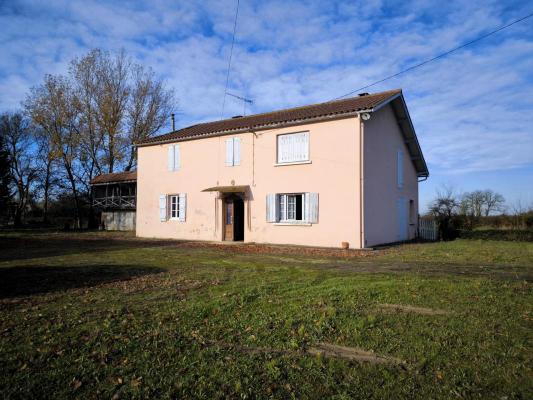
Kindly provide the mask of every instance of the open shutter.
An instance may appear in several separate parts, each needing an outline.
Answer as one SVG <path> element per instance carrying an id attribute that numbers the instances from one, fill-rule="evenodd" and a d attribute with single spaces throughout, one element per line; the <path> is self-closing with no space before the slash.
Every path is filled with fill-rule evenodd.
<path id="1" fill-rule="evenodd" d="M 168 169 L 169 171 L 173 171 L 174 169 L 174 147 L 172 144 L 168 149 Z"/>
<path id="2" fill-rule="evenodd" d="M 167 220 L 167 199 L 166 195 L 160 195 L 159 198 L 159 209 L 160 221 L 164 222 L 165 221 Z"/>
<path id="3" fill-rule="evenodd" d="M 398 150 L 397 155 L 397 185 L 399 189 L 403 188 L 404 179 L 403 166 L 404 165 L 403 158 L 403 152 L 402 150 Z"/>
<path id="4" fill-rule="evenodd" d="M 302 152 L 302 160 L 309 160 L 309 134 L 310 133 L 306 132 L 302 134 L 302 147 L 303 145 Z"/>
<path id="5" fill-rule="evenodd" d="M 181 160 L 180 147 L 179 145 L 175 145 L 174 148 L 174 170 L 179 170 L 181 166 Z"/>
<path id="6" fill-rule="evenodd" d="M 276 195 L 274 194 L 267 194 L 266 199 L 266 218 L 267 222 L 277 222 L 276 205 Z"/>
<path id="7" fill-rule="evenodd" d="M 305 196 L 306 221 L 309 223 L 318 223 L 318 193 L 306 193 Z"/>
<path id="8" fill-rule="evenodd" d="M 225 161 L 226 166 L 233 166 L 233 138 L 228 138 L 230 139 L 226 139 L 226 163 Z"/>
<path id="9" fill-rule="evenodd" d="M 241 152 L 241 138 L 233 138 L 233 165 L 236 166 L 240 165 L 240 161 L 241 157 L 240 158 Z"/>
<path id="10" fill-rule="evenodd" d="M 186 218 L 186 193 L 180 193 L 179 196 L 179 221 L 181 222 L 185 222 Z"/>

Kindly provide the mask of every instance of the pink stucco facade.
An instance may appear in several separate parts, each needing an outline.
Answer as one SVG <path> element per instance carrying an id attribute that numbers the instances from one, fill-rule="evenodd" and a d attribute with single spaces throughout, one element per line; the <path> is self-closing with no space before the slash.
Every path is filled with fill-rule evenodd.
<path id="1" fill-rule="evenodd" d="M 244 205 L 244 242 L 250 242 L 335 247 L 341 247 L 342 242 L 348 242 L 351 249 L 396 241 L 396 196 L 404 196 L 415 201 L 414 207 L 418 207 L 418 194 L 416 173 L 406 152 L 405 185 L 399 192 L 395 184 L 396 148 L 402 145 L 402 137 L 395 124 L 390 110 L 386 106 L 364 122 L 357 116 L 275 129 L 180 141 L 181 163 L 178 171 L 167 170 L 167 152 L 169 143 L 138 147 L 137 206 L 136 236 L 145 237 L 216 241 L 223 240 L 223 201 L 219 193 L 201 191 L 207 188 L 221 186 L 249 186 Z M 267 194 L 318 192 L 318 223 L 287 224 L 266 222 Z M 292 165 L 277 165 L 277 135 L 297 132 L 309 132 L 309 162 Z M 159 196 L 186 192 L 187 197 L 185 221 L 171 220 L 161 221 L 159 215 Z M 241 137 L 241 160 L 238 166 L 225 166 L 225 138 Z M 361 144 L 366 148 L 362 153 Z"/>

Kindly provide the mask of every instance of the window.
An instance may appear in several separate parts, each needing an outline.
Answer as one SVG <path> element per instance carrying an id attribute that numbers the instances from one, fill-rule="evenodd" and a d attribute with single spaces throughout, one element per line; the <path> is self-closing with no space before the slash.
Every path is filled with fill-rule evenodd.
<path id="1" fill-rule="evenodd" d="M 236 166 L 240 165 L 240 155 L 241 139 L 237 137 L 226 139 L 226 166 Z"/>
<path id="2" fill-rule="evenodd" d="M 303 132 L 299 133 L 277 135 L 277 164 L 309 161 L 309 132 Z"/>
<path id="3" fill-rule="evenodd" d="M 168 151 L 168 170 L 171 171 L 176 171 L 180 169 L 180 164 L 181 160 L 180 153 L 180 148 L 179 144 L 177 144 L 169 146 Z"/>
<path id="4" fill-rule="evenodd" d="M 173 196 L 169 196 L 170 202 L 169 200 L 170 206 L 170 219 L 178 219 L 179 211 L 179 196 L 175 195 L 171 195 Z"/>
<path id="5" fill-rule="evenodd" d="M 404 178 L 403 165 L 404 167 L 403 156 L 403 151 L 398 149 L 397 154 L 397 186 L 400 190 L 401 189 L 403 188 Z"/>
<path id="6" fill-rule="evenodd" d="M 280 221 L 302 221 L 304 213 L 303 211 L 304 201 L 304 194 L 280 194 L 278 196 L 280 216 Z"/>
<path id="7" fill-rule="evenodd" d="M 161 222 L 165 222 L 169 220 L 178 220 L 181 222 L 185 222 L 186 210 L 186 194 L 184 193 L 173 195 L 159 195 L 159 214 Z"/>
<path id="8" fill-rule="evenodd" d="M 271 194 L 267 195 L 267 222 L 293 223 L 318 223 L 318 193 L 293 193 L 291 194 Z"/>

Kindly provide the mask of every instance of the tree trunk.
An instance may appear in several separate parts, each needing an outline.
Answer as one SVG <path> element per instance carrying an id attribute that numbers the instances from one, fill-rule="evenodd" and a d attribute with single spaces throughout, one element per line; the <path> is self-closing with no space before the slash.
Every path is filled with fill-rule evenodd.
<path id="1" fill-rule="evenodd" d="M 135 161 L 135 148 L 133 145 L 130 152 L 130 156 L 129 161 L 126 168 L 125 169 L 126 171 L 130 171 L 133 167 L 133 165 Z"/>
<path id="2" fill-rule="evenodd" d="M 73 174 L 71 166 L 66 159 L 64 162 L 69 181 L 71 185 L 72 191 L 74 197 L 75 207 L 75 228 L 78 229 L 81 227 L 81 206 L 79 200 L 78 192 L 76 186 L 75 179 Z"/>

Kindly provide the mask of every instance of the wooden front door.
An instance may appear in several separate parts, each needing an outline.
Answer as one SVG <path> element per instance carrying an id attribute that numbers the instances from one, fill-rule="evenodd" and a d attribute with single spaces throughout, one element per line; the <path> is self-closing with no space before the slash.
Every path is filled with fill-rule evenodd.
<path id="1" fill-rule="evenodd" d="M 233 199 L 229 198 L 224 200 L 224 240 L 229 241 L 234 241 L 234 206 Z"/>

